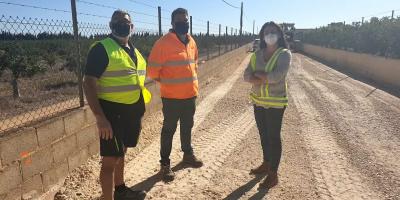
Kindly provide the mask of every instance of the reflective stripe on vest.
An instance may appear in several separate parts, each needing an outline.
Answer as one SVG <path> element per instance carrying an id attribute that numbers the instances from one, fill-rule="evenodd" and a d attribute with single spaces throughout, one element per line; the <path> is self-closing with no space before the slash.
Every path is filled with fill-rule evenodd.
<path id="1" fill-rule="evenodd" d="M 111 77 L 126 76 L 134 74 L 138 73 L 137 72 L 137 71 L 133 69 L 131 70 L 127 70 L 111 71 L 105 71 L 102 75 L 102 77 Z"/>
<path id="2" fill-rule="evenodd" d="M 149 64 L 148 65 L 152 67 L 163 67 L 161 66 L 168 67 L 179 67 L 188 65 L 197 63 L 194 61 L 196 60 L 190 59 L 188 60 L 171 61 L 168 61 L 162 64 L 153 62 L 149 62 Z"/>
<path id="3" fill-rule="evenodd" d="M 260 104 L 261 104 L 265 105 L 263 104 L 267 103 L 267 105 L 278 106 L 286 106 L 288 105 L 288 101 L 287 97 L 261 97 L 254 95 L 256 94 L 252 94 L 254 93 L 250 94 L 252 100 Z"/>
<path id="4" fill-rule="evenodd" d="M 254 103 L 267 106 L 280 107 L 287 106 L 288 104 L 288 98 L 286 97 L 276 97 L 270 96 L 269 91 L 268 79 L 266 83 L 266 84 L 261 86 L 260 89 L 260 96 L 254 93 L 250 93 L 250 97 Z M 283 52 L 287 50 L 283 48 L 280 48 L 276 50 L 267 63 L 264 70 L 267 73 L 272 71 L 276 65 L 277 63 L 278 56 Z M 255 71 L 256 67 L 256 54 L 252 54 L 254 55 L 251 58 L 251 66 L 253 71 Z M 285 82 L 285 90 L 287 90 L 287 85 Z"/>
<path id="5" fill-rule="evenodd" d="M 148 64 L 149 67 L 162 67 L 163 65 L 159 63 L 153 62 L 150 61 Z"/>
<path id="6" fill-rule="evenodd" d="M 162 65 L 168 67 L 173 67 L 178 66 L 176 67 L 184 66 L 192 64 L 195 64 L 195 60 L 191 59 L 187 60 L 175 61 L 169 61 Z"/>
<path id="7" fill-rule="evenodd" d="M 158 81 L 161 83 L 174 84 L 178 84 L 192 82 L 198 79 L 197 78 L 195 75 L 194 77 L 180 78 L 168 79 L 164 78 L 160 78 Z"/>
<path id="8" fill-rule="evenodd" d="M 146 62 L 145 60 L 137 49 L 134 50 L 137 58 L 137 66 L 131 58 L 120 45 L 110 38 L 99 41 L 104 47 L 108 56 L 109 62 L 104 73 L 102 75 L 98 80 L 98 98 L 109 101 L 126 104 L 136 103 L 140 96 L 141 91 L 145 90 L 144 85 L 146 70 Z M 150 97 L 150 96 L 143 96 L 148 102 Z"/>
<path id="9" fill-rule="evenodd" d="M 139 90 L 142 88 L 138 85 L 123 85 L 121 86 L 112 86 L 99 88 L 98 91 L 100 93 L 107 93 L 122 92 L 135 90 Z"/>

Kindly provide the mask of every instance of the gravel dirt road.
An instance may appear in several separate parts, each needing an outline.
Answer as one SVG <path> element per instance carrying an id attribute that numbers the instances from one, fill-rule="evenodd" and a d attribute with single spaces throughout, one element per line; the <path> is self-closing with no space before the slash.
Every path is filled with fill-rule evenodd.
<path id="1" fill-rule="evenodd" d="M 176 174 L 175 181 L 168 183 L 161 182 L 157 175 L 159 167 L 159 134 L 162 122 L 161 112 L 152 113 L 143 131 L 152 132 L 154 137 L 148 138 L 146 143 L 127 155 L 126 174 L 127 185 L 148 191 L 147 199 L 400 199 L 400 99 L 389 94 L 353 79 L 301 54 L 294 54 L 288 77 L 290 103 L 285 113 L 282 133 L 283 147 L 283 156 L 279 172 L 280 184 L 269 191 L 257 190 L 258 184 L 264 177 L 249 176 L 249 170 L 261 163 L 262 153 L 252 107 L 248 99 L 249 84 L 244 82 L 242 78 L 243 71 L 249 61 L 249 54 L 242 53 L 231 59 L 220 63 L 226 67 L 212 74 L 201 85 L 201 95 L 198 100 L 193 135 L 193 144 L 197 156 L 203 160 L 205 165 L 198 169 L 187 168 L 179 163 L 181 158 L 179 134 L 175 134 L 171 158 Z M 54 199 L 100 199 L 100 187 L 98 183 L 99 157 L 95 156 L 67 178 L 63 187 Z"/>

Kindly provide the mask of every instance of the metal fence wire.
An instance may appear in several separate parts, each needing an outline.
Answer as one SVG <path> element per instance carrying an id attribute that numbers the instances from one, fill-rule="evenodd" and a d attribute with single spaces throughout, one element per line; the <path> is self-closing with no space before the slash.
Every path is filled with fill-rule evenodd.
<path id="1" fill-rule="evenodd" d="M 0 133 L 13 129 L 53 116 L 69 109 L 79 107 L 78 82 L 76 74 L 78 70 L 73 68 L 73 64 L 70 59 L 70 54 L 74 50 L 72 41 L 73 37 L 72 32 L 72 23 L 69 21 L 31 18 L 11 17 L 1 16 L 0 21 L 0 68 Z"/>
<path id="2" fill-rule="evenodd" d="M 102 24 L 78 22 L 79 37 L 79 60 L 77 56 L 77 44 L 74 38 L 73 21 L 47 19 L 29 18 L 2 15 L 0 19 L 0 135 L 37 122 L 58 115 L 69 110 L 83 106 L 80 102 L 84 102 L 84 97 L 80 95 L 79 91 L 82 87 L 80 77 L 86 62 L 86 57 L 91 45 L 96 41 L 106 37 L 111 33 L 108 24 Z M 254 38 L 251 34 L 245 34 L 241 36 L 224 33 L 211 34 L 199 31 L 192 34 L 196 41 L 199 49 L 200 60 L 208 60 L 248 43 Z M 151 28 L 137 28 L 131 38 L 136 47 L 147 57 L 154 43 L 159 37 L 159 31 Z M 208 30 L 205 22 L 202 30 Z M 165 24 L 163 29 L 167 30 Z"/>

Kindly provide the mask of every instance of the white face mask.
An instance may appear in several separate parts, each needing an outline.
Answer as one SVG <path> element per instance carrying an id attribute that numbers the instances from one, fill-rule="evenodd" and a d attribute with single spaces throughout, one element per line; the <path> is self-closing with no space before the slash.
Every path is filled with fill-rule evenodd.
<path id="1" fill-rule="evenodd" d="M 264 36 L 264 40 L 267 44 L 268 45 L 275 45 L 277 43 L 278 39 L 279 39 L 277 34 L 274 34 L 270 33 Z"/>

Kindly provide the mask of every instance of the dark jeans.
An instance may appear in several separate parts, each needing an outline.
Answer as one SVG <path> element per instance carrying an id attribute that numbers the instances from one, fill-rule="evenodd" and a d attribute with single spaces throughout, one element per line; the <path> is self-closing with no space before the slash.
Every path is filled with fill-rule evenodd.
<path id="1" fill-rule="evenodd" d="M 281 128 L 283 116 L 285 108 L 268 108 L 268 109 L 254 105 L 254 112 L 257 126 L 259 131 L 263 153 L 263 157 L 264 161 L 266 161 L 270 163 L 272 170 L 277 171 L 279 166 L 280 161 L 282 152 L 281 136 L 280 131 L 281 133 Z"/>
<path id="2" fill-rule="evenodd" d="M 195 97 L 188 99 L 172 99 L 162 98 L 163 109 L 162 107 L 164 118 L 163 125 L 161 133 L 161 148 L 160 152 L 161 158 L 160 163 L 163 165 L 170 165 L 170 160 L 169 158 L 171 153 L 173 138 L 173 136 L 176 130 L 178 120 L 180 120 L 180 131 L 181 147 L 182 151 L 186 154 L 193 154 L 193 149 L 191 143 L 191 132 L 194 122 L 194 116 L 196 107 L 195 103 L 197 98 Z"/>

